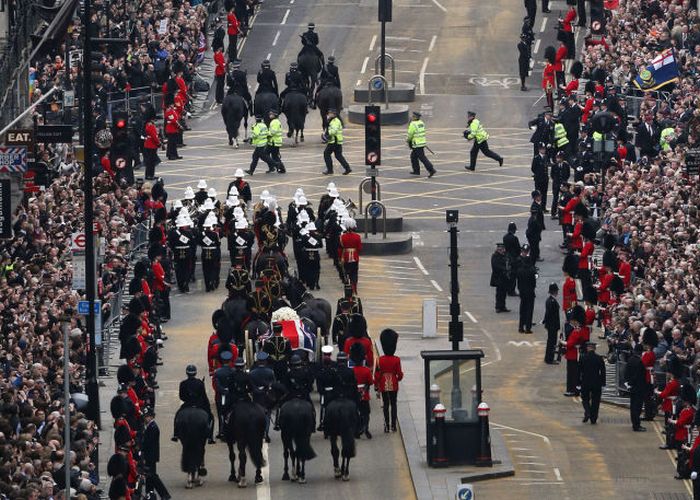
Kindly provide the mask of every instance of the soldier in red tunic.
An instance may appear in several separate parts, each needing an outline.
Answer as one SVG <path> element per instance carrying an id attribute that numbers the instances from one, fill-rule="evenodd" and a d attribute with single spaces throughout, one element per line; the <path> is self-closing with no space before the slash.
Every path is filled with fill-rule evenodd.
<path id="1" fill-rule="evenodd" d="M 354 293 L 357 294 L 357 287 L 360 255 L 362 250 L 362 243 L 360 235 L 355 232 L 356 224 L 355 219 L 349 218 L 344 220 L 343 224 L 347 230 L 340 236 L 339 242 L 338 255 L 346 277 L 351 283 Z"/>
<path id="2" fill-rule="evenodd" d="M 359 424 L 355 434 L 358 439 L 363 433 L 368 439 L 372 439 L 372 435 L 369 430 L 370 412 L 370 389 L 373 384 L 373 377 L 371 368 L 365 365 L 366 352 L 371 352 L 371 350 L 365 351 L 364 345 L 360 343 L 354 343 L 351 347 L 349 356 L 353 364 L 353 370 L 356 380 L 360 403 L 358 407 L 359 413 Z"/>
<path id="3" fill-rule="evenodd" d="M 384 354 L 379 358 L 375 372 L 374 381 L 376 391 L 381 395 L 383 407 L 384 421 L 384 432 L 396 432 L 397 428 L 397 395 L 399 387 L 399 382 L 403 377 L 400 358 L 395 355 L 396 347 L 398 339 L 398 333 L 391 329 L 384 329 L 380 335 L 380 340 Z"/>

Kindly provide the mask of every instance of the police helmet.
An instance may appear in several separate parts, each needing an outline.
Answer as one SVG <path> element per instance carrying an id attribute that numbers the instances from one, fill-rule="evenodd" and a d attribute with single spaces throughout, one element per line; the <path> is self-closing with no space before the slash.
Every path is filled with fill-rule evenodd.
<path id="1" fill-rule="evenodd" d="M 276 109 L 270 109 L 268 112 L 268 114 L 273 116 L 276 117 L 280 114 L 279 113 Z"/>
<path id="2" fill-rule="evenodd" d="M 328 111 L 328 113 L 336 114 L 337 116 L 337 109 L 333 108 L 329 108 Z"/>
<path id="3" fill-rule="evenodd" d="M 315 24 L 314 22 L 310 22 L 309 24 L 308 22 L 308 29 L 313 31 L 315 28 Z"/>
<path id="4" fill-rule="evenodd" d="M 413 117 L 419 119 L 422 117 L 421 113 L 417 111 L 413 111 L 412 114 Z"/>
<path id="5" fill-rule="evenodd" d="M 254 116 L 257 121 L 261 121 L 262 119 L 262 115 L 260 113 L 256 113 L 255 116 Z"/>
<path id="6" fill-rule="evenodd" d="M 186 368 L 186 374 L 191 377 L 196 376 L 197 372 L 197 369 L 195 365 L 191 364 L 189 364 Z"/>
<path id="7" fill-rule="evenodd" d="M 223 350 L 219 353 L 219 357 L 222 361 L 226 362 L 230 361 L 233 357 L 233 353 L 229 350 Z"/>
<path id="8" fill-rule="evenodd" d="M 348 357 L 346 353 L 344 351 L 340 351 L 337 356 L 336 359 L 338 363 L 342 363 L 347 362 Z"/>
<path id="9" fill-rule="evenodd" d="M 232 61 L 232 64 L 233 68 L 239 68 L 241 65 L 241 61 L 237 59 L 236 59 Z"/>
<path id="10" fill-rule="evenodd" d="M 235 362 L 234 364 L 235 368 L 240 369 L 244 368 L 245 366 L 245 359 L 244 361 L 243 357 L 238 357 Z"/>
<path id="11" fill-rule="evenodd" d="M 289 366 L 295 367 L 300 366 L 302 362 L 300 356 L 296 354 L 295 354 L 291 356 L 289 364 L 291 365 Z"/>
<path id="12" fill-rule="evenodd" d="M 270 61 L 267 59 L 266 59 L 261 63 L 261 67 L 264 68 L 270 68 Z"/>
<path id="13" fill-rule="evenodd" d="M 290 70 L 297 70 L 298 68 L 298 63 L 296 62 L 291 62 L 290 65 Z"/>
<path id="14" fill-rule="evenodd" d="M 327 62 L 330 64 L 334 64 L 336 59 L 335 58 L 335 57 L 331 55 L 331 56 L 328 57 Z"/>

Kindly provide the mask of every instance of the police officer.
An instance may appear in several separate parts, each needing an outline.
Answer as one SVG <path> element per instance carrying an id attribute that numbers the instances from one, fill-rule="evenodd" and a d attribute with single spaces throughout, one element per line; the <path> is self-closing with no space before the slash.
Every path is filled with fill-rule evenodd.
<path id="1" fill-rule="evenodd" d="M 269 432 L 270 416 L 270 410 L 267 395 L 276 379 L 274 372 L 268 365 L 269 356 L 265 351 L 256 352 L 256 361 L 255 365 L 250 372 L 250 377 L 253 393 L 253 401 L 257 404 L 264 408 L 266 420 L 265 435 L 266 442 L 270 442 Z"/>
<path id="2" fill-rule="evenodd" d="M 523 333 L 532 334 L 532 320 L 534 307 L 537 272 L 534 263 L 529 255 L 529 245 L 523 245 L 521 255 L 521 262 L 519 266 L 517 278 L 518 278 L 518 289 L 520 297 L 519 320 L 519 333 Z"/>
<path id="3" fill-rule="evenodd" d="M 162 500 L 169 500 L 171 496 L 157 473 L 157 464 L 160 459 L 160 431 L 155 419 L 155 413 L 153 407 L 146 407 L 143 412 L 145 426 L 141 446 L 141 451 L 140 458 L 144 466 L 146 478 L 146 492 L 149 493 L 156 491 Z"/>
<path id="4" fill-rule="evenodd" d="M 490 282 L 490 286 L 495 287 L 496 289 L 495 309 L 497 313 L 506 312 L 511 312 L 506 307 L 506 295 L 508 290 L 510 269 L 509 261 L 507 257 L 504 244 L 500 242 L 496 244 L 496 250 L 491 258 L 491 262 L 492 272 Z"/>
<path id="5" fill-rule="evenodd" d="M 301 35 L 302 41 L 302 45 L 311 47 L 317 55 L 321 60 L 321 65 L 324 66 L 324 58 L 323 54 L 318 47 L 319 41 L 318 35 L 315 31 L 315 23 L 310 22 L 307 27 L 307 31 Z"/>
<path id="6" fill-rule="evenodd" d="M 241 63 L 238 59 L 231 63 L 232 69 L 227 76 L 228 94 L 237 94 L 245 99 L 249 111 L 252 116 L 253 111 L 252 98 L 249 90 L 246 71 L 241 69 Z"/>
<path id="7" fill-rule="evenodd" d="M 480 150 L 486 156 L 493 159 L 499 163 L 499 167 L 503 165 L 503 158 L 488 148 L 488 140 L 489 136 L 479 121 L 476 117 L 476 113 L 472 111 L 468 111 L 467 118 L 468 129 L 462 133 L 465 139 L 474 141 L 470 154 L 470 164 L 464 167 L 468 170 L 474 171 L 477 157 Z"/>
<path id="8" fill-rule="evenodd" d="M 566 183 L 570 176 L 570 167 L 568 162 L 566 161 L 563 153 L 557 153 L 555 163 L 551 165 L 550 175 L 552 182 L 552 195 L 551 218 L 555 219 L 557 216 L 558 205 L 560 204 L 560 191 L 562 184 Z"/>
<path id="9" fill-rule="evenodd" d="M 548 165 L 549 163 L 546 152 L 546 144 L 542 143 L 539 143 L 538 148 L 538 153 L 533 158 L 531 165 L 531 171 L 533 176 L 535 189 L 541 193 L 543 206 L 546 207 L 548 187 L 549 185 L 549 172 Z M 545 212 L 547 211 L 545 207 Z"/>
<path id="10" fill-rule="evenodd" d="M 275 110 L 269 110 L 269 116 L 268 135 L 267 140 L 268 154 L 276 163 L 277 172 L 283 174 L 287 172 L 281 158 L 280 149 L 283 143 L 282 134 L 283 136 L 282 124 L 278 117 L 279 113 Z"/>
<path id="11" fill-rule="evenodd" d="M 206 292 L 212 291 L 217 289 L 219 285 L 221 260 L 221 244 L 219 235 L 215 227 L 218 223 L 215 213 L 212 210 L 207 216 L 203 224 L 199 239 L 199 244 L 201 247 L 202 266 Z"/>
<path id="12" fill-rule="evenodd" d="M 336 158 L 344 169 L 343 176 L 353 172 L 343 155 L 342 149 L 343 141 L 343 124 L 336 109 L 329 109 L 327 117 L 328 121 L 328 126 L 326 130 L 327 143 L 323 155 L 326 166 L 326 170 L 322 172 L 325 175 L 333 175 L 333 165 L 330 154 L 334 154 Z"/>
<path id="13" fill-rule="evenodd" d="M 565 158 L 568 158 L 570 154 L 569 138 L 568 138 L 566 129 L 563 124 L 560 120 L 556 120 L 554 127 L 554 145 L 556 149 L 557 153 L 563 153 Z"/>
<path id="14" fill-rule="evenodd" d="M 221 366 L 215 370 L 213 375 L 215 391 L 215 402 L 218 416 L 219 430 L 217 435 L 217 439 L 224 439 L 224 424 L 225 414 L 229 404 L 229 392 L 230 379 L 234 371 L 232 366 L 233 360 L 233 353 L 228 349 L 223 349 L 218 352 Z"/>
<path id="15" fill-rule="evenodd" d="M 519 54 L 518 60 L 519 72 L 521 83 L 521 91 L 526 91 L 528 90 L 525 84 L 526 79 L 529 75 L 531 54 L 531 47 L 526 33 L 521 33 L 519 42 L 517 46 Z"/>
<path id="16" fill-rule="evenodd" d="M 304 76 L 298 69 L 298 62 L 291 62 L 289 69 L 285 76 L 285 88 L 280 95 L 280 99 L 284 99 L 287 94 L 295 91 L 307 94 L 307 80 Z"/>
<path id="17" fill-rule="evenodd" d="M 192 270 L 192 254 L 191 249 L 193 244 L 196 241 L 191 227 L 193 223 L 189 216 L 186 212 L 181 210 L 175 223 L 176 227 L 169 232 L 168 237 L 168 243 L 172 252 L 177 284 L 180 292 L 185 293 L 189 293 L 189 283 Z"/>
<path id="18" fill-rule="evenodd" d="M 537 208 L 531 208 L 530 217 L 529 216 L 526 232 L 526 236 L 530 249 L 530 254 L 533 265 L 536 262 L 541 261 L 539 245 L 541 240 L 541 234 L 543 230 L 543 222 L 542 224 L 543 217 L 541 211 Z M 536 199 L 540 199 L 539 191 L 534 191 L 532 196 Z"/>
<path id="19" fill-rule="evenodd" d="M 555 283 L 550 283 L 548 290 L 548 296 L 545 302 L 545 314 L 542 322 L 547 332 L 547 340 L 544 361 L 548 364 L 559 364 L 554 359 L 555 349 L 557 342 L 558 333 L 561 328 L 560 315 L 560 307 L 556 297 L 560 287 Z"/>
<path id="20" fill-rule="evenodd" d="M 515 290 L 516 286 L 518 268 L 520 263 L 521 245 L 519 239 L 516 235 L 517 229 L 515 222 L 510 222 L 508 225 L 507 232 L 503 237 L 503 244 L 504 244 L 509 264 L 509 276 L 508 295 L 513 296 L 518 296 Z"/>
<path id="21" fill-rule="evenodd" d="M 339 382 L 337 372 L 333 367 L 333 362 L 332 358 L 333 348 L 331 345 L 324 345 L 321 349 L 322 356 L 317 366 L 315 375 L 317 390 L 320 396 L 320 414 L 318 430 L 323 431 L 323 422 L 325 415 L 325 410 L 328 404 L 334 399 Z"/>
<path id="22" fill-rule="evenodd" d="M 335 86 L 339 89 L 341 88 L 341 83 L 340 81 L 338 68 L 335 64 L 336 59 L 332 55 L 328 57 L 327 63 L 322 70 L 320 80 L 321 78 L 321 85 L 328 84 Z"/>
<path id="23" fill-rule="evenodd" d="M 262 115 L 256 114 L 255 117 L 256 122 L 252 128 L 250 141 L 251 145 L 255 148 L 252 155 L 252 160 L 249 169 L 245 172 L 252 176 L 253 175 L 259 160 L 261 159 L 267 164 L 268 168 L 267 173 L 274 172 L 277 164 L 276 161 L 269 156 L 267 147 L 268 143 L 268 136 L 269 132 L 267 126 L 263 120 Z"/>
<path id="24" fill-rule="evenodd" d="M 197 367 L 191 364 L 186 367 L 186 372 L 187 378 L 180 383 L 179 388 L 179 399 L 183 402 L 181 409 L 185 407 L 195 407 L 200 408 L 206 411 L 209 417 L 210 422 L 209 439 L 209 443 L 213 445 L 213 417 L 203 381 L 200 379 L 196 378 L 197 372 Z M 178 440 L 176 435 L 171 439 L 174 441 Z M 177 420 L 177 414 L 175 419 Z"/>
<path id="25" fill-rule="evenodd" d="M 419 161 L 423 164 L 429 173 L 428 178 L 432 177 L 436 172 L 432 164 L 425 155 L 425 148 L 427 145 L 425 125 L 421 118 L 421 112 L 413 111 L 412 116 L 412 120 L 409 125 L 406 140 L 411 151 L 410 157 L 412 169 L 411 175 L 420 175 L 420 170 Z"/>
<path id="26" fill-rule="evenodd" d="M 586 350 L 579 360 L 579 384 L 581 388 L 581 399 L 584 412 L 583 423 L 589 422 L 594 426 L 597 421 L 602 391 L 602 387 L 606 385 L 606 371 L 605 364 L 602 357 L 595 352 L 596 347 L 596 343 L 589 341 L 585 343 Z"/>
<path id="27" fill-rule="evenodd" d="M 256 94 L 266 92 L 271 92 L 278 96 L 279 96 L 278 85 L 275 72 L 270 67 L 270 61 L 266 59 L 261 63 L 261 68 L 257 75 L 257 81 L 259 85 Z"/>

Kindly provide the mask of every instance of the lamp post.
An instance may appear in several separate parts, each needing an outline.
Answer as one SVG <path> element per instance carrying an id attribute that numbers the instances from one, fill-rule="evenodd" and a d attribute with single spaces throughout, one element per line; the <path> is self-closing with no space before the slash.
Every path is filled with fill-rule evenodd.
<path id="1" fill-rule="evenodd" d="M 449 339 L 452 345 L 452 351 L 459 351 L 459 344 L 463 339 L 463 324 L 460 320 L 459 287 L 458 276 L 458 245 L 457 241 L 459 214 L 459 210 L 446 210 L 446 222 L 448 225 L 448 231 L 450 235 L 449 264 L 451 277 L 450 284 L 451 291 L 449 333 Z M 464 416 L 464 411 L 462 408 L 462 396 L 460 384 L 460 364 L 458 360 L 454 360 L 452 368 L 452 380 L 451 403 L 452 415 L 455 420 L 458 420 Z"/>

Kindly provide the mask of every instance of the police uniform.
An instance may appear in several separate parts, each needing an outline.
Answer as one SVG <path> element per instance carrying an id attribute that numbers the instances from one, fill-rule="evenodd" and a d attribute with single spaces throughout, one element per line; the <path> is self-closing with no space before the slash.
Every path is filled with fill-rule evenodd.
<path id="1" fill-rule="evenodd" d="M 285 75 L 285 88 L 280 95 L 280 99 L 284 99 L 289 92 L 300 92 L 306 95 L 308 91 L 307 86 L 307 80 L 304 76 L 298 69 L 297 63 L 291 63 L 289 71 Z"/>
<path id="2" fill-rule="evenodd" d="M 555 218 L 560 200 L 560 189 L 562 184 L 568 181 L 570 174 L 570 165 L 561 157 L 557 157 L 557 161 L 551 165 L 550 176 L 552 180 L 552 203 L 551 210 L 552 218 Z"/>
<path id="3" fill-rule="evenodd" d="M 505 252 L 495 251 L 491 258 L 491 264 L 492 272 L 490 281 L 490 285 L 496 288 L 496 302 L 495 306 L 496 312 L 510 312 L 506 307 L 506 296 L 509 282 L 510 266 L 508 258 Z M 504 248 L 503 243 L 497 243 L 498 248 Z"/>
<path id="4" fill-rule="evenodd" d="M 268 139 L 269 131 L 267 126 L 259 115 L 254 118 L 256 118 L 256 123 L 252 128 L 250 141 L 252 146 L 255 148 L 252 155 L 252 160 L 248 171 L 246 172 L 250 175 L 253 175 L 259 160 L 262 159 L 268 166 L 268 173 L 275 172 L 276 160 L 272 159 L 268 153 Z"/>
<path id="5" fill-rule="evenodd" d="M 531 165 L 531 170 L 534 180 L 535 189 L 539 191 L 542 197 L 542 206 L 547 207 L 547 194 L 549 186 L 549 170 L 548 166 L 549 162 L 546 153 L 546 146 L 544 143 L 540 143 L 538 153 L 533 158 Z"/>
<path id="6" fill-rule="evenodd" d="M 341 89 L 341 85 L 338 68 L 335 64 L 335 56 L 329 56 L 327 63 L 322 70 L 321 75 L 321 79 L 322 85 L 327 84 L 333 85 L 340 89 Z"/>
<path id="7" fill-rule="evenodd" d="M 212 228 L 217 223 L 215 214 L 211 211 L 205 220 L 199 236 L 199 244 L 201 248 L 202 267 L 205 285 L 205 290 L 209 292 L 217 289 L 219 285 L 221 261 L 221 244 L 218 232 Z"/>
<path id="8" fill-rule="evenodd" d="M 591 424 L 596 424 L 598 417 L 598 413 L 601 399 L 602 387 L 606 385 L 606 372 L 605 363 L 602 357 L 593 350 L 588 350 L 580 357 L 579 364 L 579 384 L 581 388 L 581 399 L 584 410 L 584 423 L 590 419 Z M 596 344 L 592 342 L 587 342 L 586 347 L 591 346 L 595 347 Z"/>
<path id="9" fill-rule="evenodd" d="M 244 70 L 240 69 L 240 63 L 234 61 L 233 65 L 233 69 L 227 76 L 228 94 L 236 94 L 244 98 L 247 104 L 250 113 L 252 114 L 253 110 L 252 99 L 249 89 L 247 79 L 247 74 Z"/>
<path id="10" fill-rule="evenodd" d="M 319 39 L 318 35 L 315 31 L 315 23 L 309 23 L 307 31 L 301 35 L 302 41 L 302 45 L 305 46 L 311 47 L 317 55 L 321 60 L 321 64 L 323 65 L 323 53 L 318 49 Z"/>
<path id="11" fill-rule="evenodd" d="M 337 115 L 337 110 L 330 109 L 328 113 L 334 115 L 329 119 L 326 131 L 327 142 L 323 153 L 326 169 L 323 173 L 325 175 L 333 175 L 333 164 L 331 159 L 331 155 L 335 155 L 335 157 L 344 169 L 344 176 L 352 172 L 352 171 L 342 152 L 343 139 L 343 124 L 341 120 Z"/>
<path id="12" fill-rule="evenodd" d="M 421 118 L 421 113 L 414 111 L 413 118 L 408 127 L 407 136 L 406 140 L 411 150 L 410 157 L 413 175 L 420 175 L 420 170 L 419 161 L 423 164 L 429 173 L 428 177 L 432 177 L 436 172 L 432 164 L 425 155 L 425 148 L 427 145 L 425 125 Z"/>
<path id="13" fill-rule="evenodd" d="M 271 92 L 278 96 L 279 96 L 278 85 L 276 75 L 274 71 L 270 69 L 270 64 L 268 60 L 262 62 L 262 66 L 257 75 L 257 81 L 259 85 L 258 89 L 256 93 L 257 94 L 265 92 Z"/>
<path id="14" fill-rule="evenodd" d="M 475 112 L 468 112 L 468 129 L 464 131 L 463 135 L 465 139 L 474 141 L 470 153 L 470 163 L 465 168 L 472 171 L 475 170 L 477 156 L 480 150 L 486 156 L 493 159 L 499 163 L 499 167 L 503 165 L 503 158 L 489 149 L 488 142 L 489 136 L 477 118 Z"/>
<path id="15" fill-rule="evenodd" d="M 287 172 L 281 158 L 280 149 L 283 143 L 282 134 L 283 134 L 281 121 L 279 120 L 277 111 L 270 111 L 271 120 L 268 126 L 267 147 L 269 156 L 276 164 L 277 172 L 283 174 Z"/>

